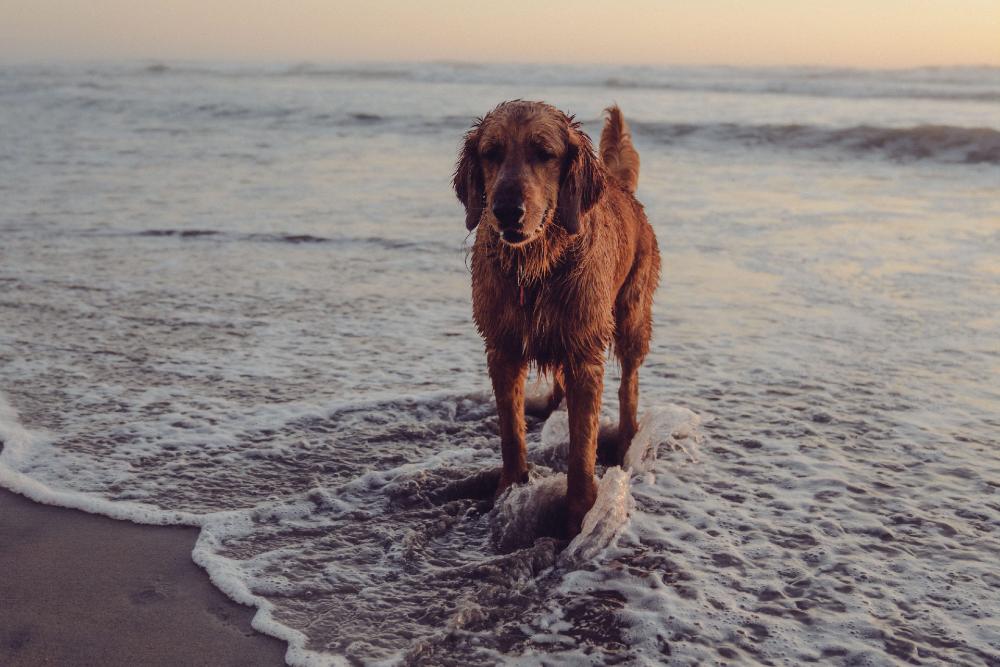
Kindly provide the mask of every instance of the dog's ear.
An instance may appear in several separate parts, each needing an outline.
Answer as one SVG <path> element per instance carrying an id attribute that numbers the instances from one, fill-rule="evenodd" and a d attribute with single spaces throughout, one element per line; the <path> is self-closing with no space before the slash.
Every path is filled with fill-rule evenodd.
<path id="1" fill-rule="evenodd" d="M 571 121 L 568 130 L 567 153 L 558 197 L 557 220 L 571 235 L 579 232 L 581 218 L 600 200 L 605 188 L 605 177 L 597 162 L 590 139 L 578 129 L 578 124 Z"/>
<path id="2" fill-rule="evenodd" d="M 484 200 L 485 196 L 482 173 L 478 154 L 479 120 L 465 136 L 453 179 L 453 186 L 457 196 L 466 209 L 466 228 L 471 231 L 478 225 L 485 206 Z"/>

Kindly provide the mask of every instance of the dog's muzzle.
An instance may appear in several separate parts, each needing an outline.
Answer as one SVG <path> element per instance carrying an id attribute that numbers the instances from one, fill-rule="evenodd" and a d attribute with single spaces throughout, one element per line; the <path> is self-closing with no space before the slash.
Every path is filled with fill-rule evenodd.
<path id="1" fill-rule="evenodd" d="M 506 227 L 502 225 L 499 230 L 499 235 L 504 242 L 514 245 L 519 244 L 527 240 L 539 232 L 547 220 L 551 211 L 551 207 L 547 207 L 540 217 L 537 225 L 526 234 L 523 230 L 523 224 L 512 226 Z M 518 220 L 523 223 L 523 213 Z"/>

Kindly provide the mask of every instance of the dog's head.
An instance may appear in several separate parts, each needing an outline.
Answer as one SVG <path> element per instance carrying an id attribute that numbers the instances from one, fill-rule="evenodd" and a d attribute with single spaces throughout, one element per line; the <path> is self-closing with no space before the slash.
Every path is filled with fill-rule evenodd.
<path id="1" fill-rule="evenodd" d="M 589 138 L 572 118 L 547 104 L 517 100 L 502 103 L 475 124 L 466 135 L 454 177 L 454 188 L 466 211 L 466 226 L 470 231 L 482 222 L 495 230 L 503 241 L 513 246 L 525 245 L 542 236 L 549 224 L 559 224 L 570 233 L 579 232 L 581 219 L 599 200 L 605 188 L 604 175 L 598 164 Z"/>

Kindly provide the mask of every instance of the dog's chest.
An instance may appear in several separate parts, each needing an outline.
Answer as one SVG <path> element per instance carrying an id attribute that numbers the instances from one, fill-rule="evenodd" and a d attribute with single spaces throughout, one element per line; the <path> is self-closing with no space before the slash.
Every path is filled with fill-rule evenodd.
<path id="1" fill-rule="evenodd" d="M 522 352 L 529 358 L 543 363 L 558 362 L 582 347 L 593 345 L 604 348 L 610 340 L 613 330 L 611 304 L 600 299 L 584 298 L 563 281 L 547 283 L 517 285 L 507 293 L 506 306 L 510 319 L 515 325 L 510 333 L 519 339 Z"/>
<path id="2" fill-rule="evenodd" d="M 473 253 L 473 312 L 475 321 L 489 348 L 503 349 L 541 364 L 559 364 L 578 354 L 591 356 L 607 347 L 614 330 L 613 309 L 613 286 L 605 283 L 608 273 L 593 269 L 595 265 L 581 265 L 576 262 L 564 262 L 542 277 L 524 279 L 520 271 L 502 268 L 489 254 Z"/>

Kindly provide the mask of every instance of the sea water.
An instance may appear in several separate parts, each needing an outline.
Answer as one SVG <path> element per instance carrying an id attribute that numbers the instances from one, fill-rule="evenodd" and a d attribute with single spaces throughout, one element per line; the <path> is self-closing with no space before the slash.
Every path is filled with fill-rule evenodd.
<path id="1" fill-rule="evenodd" d="M 339 66 L 127 63 L 0 67 L 0 484 L 38 500 L 145 523 L 201 526 L 193 557 L 228 596 L 259 608 L 254 627 L 289 641 L 291 664 L 790 664 L 1000 664 L 1000 69 L 985 67 L 904 70 L 489 66 L 454 63 Z M 566 412 L 528 423 L 531 482 L 490 503 L 500 444 L 481 342 L 471 321 L 467 234 L 449 182 L 463 130 L 500 100 L 542 98 L 573 114 L 596 136 L 602 108 L 616 101 L 632 124 L 642 163 L 639 191 L 664 256 L 652 348 L 641 373 L 640 429 L 625 470 L 600 468 L 600 495 L 581 536 L 568 545 L 553 535 L 565 484 Z M 608 364 L 603 426 L 614 429 L 617 367 Z"/>

